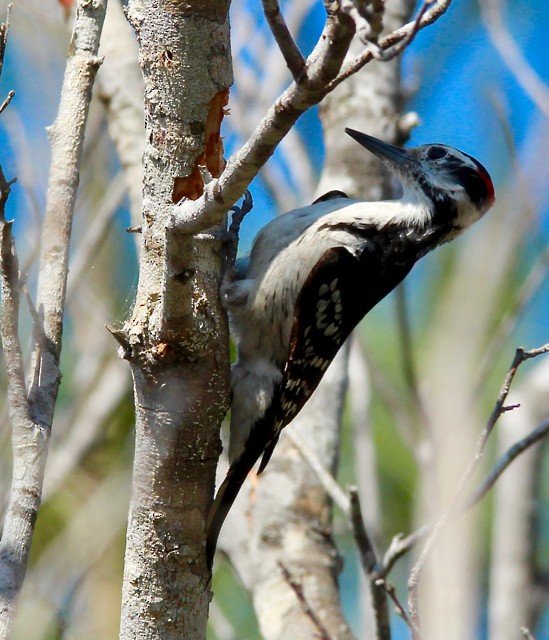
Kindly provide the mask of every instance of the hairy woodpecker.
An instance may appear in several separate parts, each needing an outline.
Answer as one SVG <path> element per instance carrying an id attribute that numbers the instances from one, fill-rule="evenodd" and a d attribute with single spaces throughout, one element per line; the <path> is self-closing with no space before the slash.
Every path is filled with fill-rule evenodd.
<path id="1" fill-rule="evenodd" d="M 230 466 L 227 476 L 217 493 L 208 518 L 207 558 L 212 562 L 221 526 L 248 473 L 259 458 L 263 456 L 258 472 L 264 470 L 276 445 L 281 431 L 299 412 L 315 390 L 333 358 L 358 322 L 380 301 L 401 282 L 420 258 L 439 245 L 453 239 L 483 215 L 495 201 L 493 183 L 486 169 L 470 155 L 441 144 L 432 144 L 404 150 L 352 129 L 345 132 L 379 158 L 402 183 L 403 194 L 400 200 L 369 202 L 348 198 L 343 192 L 333 191 L 315 201 L 312 205 L 287 212 L 267 224 L 255 238 L 249 259 L 238 262 L 222 284 L 222 293 L 238 343 L 238 359 L 231 372 L 233 394 L 229 454 Z"/>

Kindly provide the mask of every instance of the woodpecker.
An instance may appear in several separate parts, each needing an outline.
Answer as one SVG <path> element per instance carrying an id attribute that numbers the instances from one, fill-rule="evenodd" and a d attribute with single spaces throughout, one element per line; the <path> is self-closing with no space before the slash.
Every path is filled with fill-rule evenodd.
<path id="1" fill-rule="evenodd" d="M 259 474 L 269 461 L 282 429 L 294 419 L 317 387 L 331 361 L 353 329 L 366 314 L 403 280 L 418 260 L 436 247 L 453 239 L 480 218 L 493 205 L 495 198 L 493 183 L 485 167 L 470 155 L 443 144 L 429 144 L 405 150 L 347 127 L 346 133 L 380 159 L 402 184 L 403 194 L 399 200 L 371 202 L 354 199 L 339 191 L 329 192 L 309 206 L 296 209 L 279 216 L 262 228 L 254 241 L 249 258 L 237 262 L 222 284 L 222 297 L 228 310 L 238 349 L 238 358 L 231 370 L 232 400 L 228 474 L 218 491 L 208 517 L 207 555 L 211 564 L 222 524 L 249 472 L 262 455 Z"/>

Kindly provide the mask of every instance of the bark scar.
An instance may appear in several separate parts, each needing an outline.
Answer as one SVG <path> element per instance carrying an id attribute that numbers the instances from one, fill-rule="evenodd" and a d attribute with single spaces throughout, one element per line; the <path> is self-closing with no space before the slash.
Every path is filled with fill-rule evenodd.
<path id="1" fill-rule="evenodd" d="M 204 139 L 204 151 L 197 159 L 194 167 L 189 175 L 185 177 L 175 177 L 172 195 L 172 202 L 176 204 L 185 197 L 194 201 L 202 195 L 204 188 L 204 181 L 203 177 L 204 167 L 213 178 L 218 178 L 221 174 L 225 167 L 223 140 L 220 134 L 220 129 L 223 118 L 229 112 L 225 109 L 229 99 L 229 88 L 216 93 L 211 99 L 205 124 Z"/>

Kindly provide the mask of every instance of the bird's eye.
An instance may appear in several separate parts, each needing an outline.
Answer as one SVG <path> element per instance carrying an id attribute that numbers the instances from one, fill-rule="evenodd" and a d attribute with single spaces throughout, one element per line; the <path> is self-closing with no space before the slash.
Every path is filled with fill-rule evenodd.
<path id="1" fill-rule="evenodd" d="M 447 154 L 446 150 L 442 147 L 438 146 L 434 146 L 430 147 L 427 153 L 427 155 L 428 159 L 433 160 L 439 159 L 445 157 Z"/>

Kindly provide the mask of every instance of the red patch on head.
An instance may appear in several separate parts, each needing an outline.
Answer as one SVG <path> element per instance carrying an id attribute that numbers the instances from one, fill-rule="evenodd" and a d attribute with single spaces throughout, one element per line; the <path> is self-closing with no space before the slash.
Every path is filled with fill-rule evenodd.
<path id="1" fill-rule="evenodd" d="M 477 173 L 482 180 L 486 187 L 487 194 L 486 201 L 486 205 L 483 210 L 489 209 L 495 202 L 495 191 L 493 183 L 491 178 L 487 172 L 483 169 L 479 169 Z"/>

